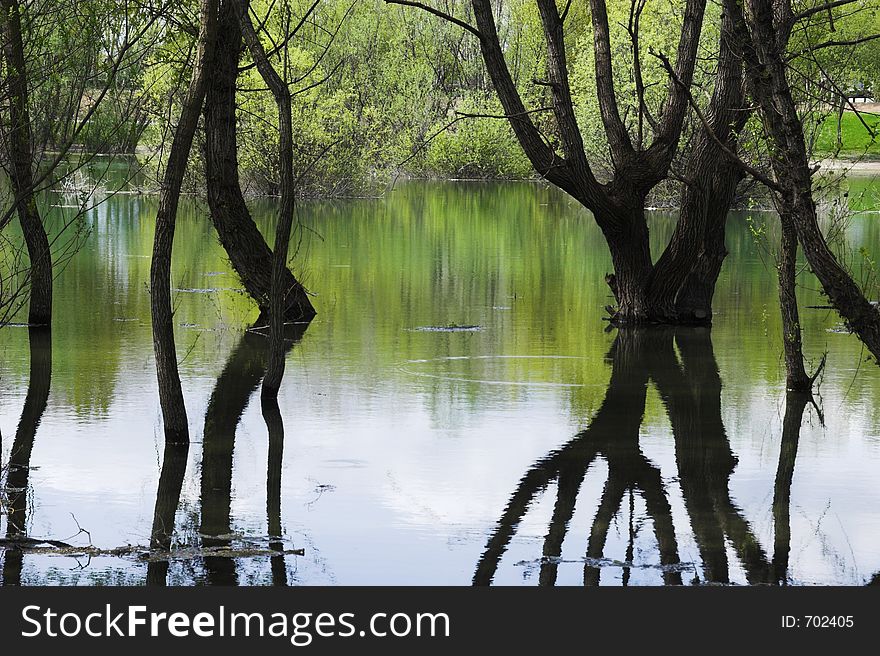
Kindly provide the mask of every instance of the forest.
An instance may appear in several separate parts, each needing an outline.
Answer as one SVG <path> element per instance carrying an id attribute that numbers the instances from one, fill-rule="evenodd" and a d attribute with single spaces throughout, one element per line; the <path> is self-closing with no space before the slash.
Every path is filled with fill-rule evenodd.
<path id="1" fill-rule="evenodd" d="M 552 586 L 578 563 L 577 584 L 657 583 L 860 584 L 878 580 L 877 516 L 859 494 L 879 464 L 880 317 L 877 269 L 880 201 L 880 3 L 864 0 L 0 0 L 0 440 L 3 584 L 67 582 L 51 558 L 99 563 L 80 568 L 89 583 L 274 583 L 333 580 L 334 559 L 314 546 L 319 532 L 347 582 L 358 581 L 358 557 L 344 552 L 357 534 L 329 528 L 333 521 L 393 529 L 391 538 L 371 534 L 367 554 L 386 563 L 381 582 L 440 582 L 424 572 L 397 571 L 380 550 L 386 540 L 446 563 L 450 580 L 482 586 L 505 576 Z M 114 456 L 71 456 L 92 433 Z M 825 535 L 821 522 L 833 500 L 842 533 Z M 448 548 L 417 546 L 432 521 Z M 115 493 L 109 512 L 129 533 L 111 527 L 99 509 Z M 865 541 L 853 547 L 847 532 L 862 526 Z M 112 470 L 138 483 L 127 492 Z M 579 530 L 587 545 L 567 546 Z"/>

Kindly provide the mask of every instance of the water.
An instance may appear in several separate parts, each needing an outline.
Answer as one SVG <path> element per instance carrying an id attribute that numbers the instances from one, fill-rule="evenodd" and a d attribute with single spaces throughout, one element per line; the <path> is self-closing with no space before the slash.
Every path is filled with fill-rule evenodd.
<path id="1" fill-rule="evenodd" d="M 148 279 L 155 197 L 117 195 L 87 215 L 90 236 L 58 278 L 51 354 L 36 337 L 33 381 L 27 328 L 0 328 L 0 428 L 3 464 L 13 460 L 5 498 L 29 536 L 77 546 L 61 555 L 43 547 L 2 553 L 4 584 L 174 584 L 590 584 L 769 583 L 861 585 L 880 572 L 880 402 L 880 372 L 830 311 L 805 307 L 825 304 L 806 273 L 799 279 L 806 352 L 814 366 L 826 350 L 828 362 L 816 407 L 786 407 L 776 291 L 770 257 L 752 235 L 773 217 L 759 212 L 732 216 L 727 241 L 730 252 L 716 295 L 714 328 L 616 334 L 603 319 L 609 256 L 591 217 L 560 193 L 536 184 L 409 183 L 384 198 L 302 204 L 303 237 L 294 267 L 314 294 L 318 316 L 291 345 L 280 401 L 284 436 L 262 417 L 257 388 L 263 372 L 265 339 L 248 329 L 258 315 L 232 272 L 201 202 L 184 202 L 176 236 L 173 277 L 177 345 L 193 443 L 185 453 L 164 450 L 149 321 Z M 876 214 L 862 211 L 842 239 L 860 276 L 871 272 L 858 248 L 876 252 L 880 231 Z M 171 561 L 147 562 L 158 493 L 163 526 L 173 523 Z M 859 210 L 875 208 L 876 183 L 853 182 L 849 201 Z M 659 212 L 651 217 L 653 248 L 660 251 L 675 218 Z M 253 209 L 264 234 L 271 234 L 273 202 L 260 200 Z M 4 515 L 0 537 L 16 532 Z"/>

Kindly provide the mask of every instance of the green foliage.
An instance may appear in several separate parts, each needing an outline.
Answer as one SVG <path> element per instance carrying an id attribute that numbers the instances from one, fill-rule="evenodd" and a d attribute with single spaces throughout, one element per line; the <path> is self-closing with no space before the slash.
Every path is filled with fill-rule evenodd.
<path id="1" fill-rule="evenodd" d="M 836 155 L 880 157 L 880 115 L 862 113 L 862 121 L 854 112 L 845 111 L 841 120 L 841 145 L 838 150 L 837 137 L 837 115 L 824 115 L 819 125 L 814 146 L 814 153 L 818 156 L 831 156 Z M 875 137 L 867 130 L 865 124 L 874 132 Z"/>
<path id="2" fill-rule="evenodd" d="M 313 9 L 313 0 L 252 0 L 251 8 L 262 28 L 261 39 L 292 88 L 296 168 L 303 196 L 365 195 L 397 174 L 422 177 L 520 178 L 534 175 L 504 118 L 462 118 L 462 114 L 504 115 L 482 61 L 478 39 L 459 27 L 416 8 L 387 5 L 383 0 L 323 0 Z M 197 24 L 197 1 L 183 0 L 148 29 L 119 72 L 110 74 L 120 44 L 149 20 L 149 13 L 113 0 L 84 0 L 73 7 L 55 0 L 38 0 L 25 15 L 29 62 L 49 62 L 33 74 L 32 107 L 37 141 L 52 147 L 71 139 L 87 151 L 132 152 L 153 156 L 159 171 L 189 76 Z M 880 39 L 853 46 L 810 49 L 829 40 L 858 40 L 880 31 L 877 8 L 859 6 L 859 12 L 836 8 L 833 32 L 825 14 L 810 20 L 792 35 L 792 74 L 807 126 L 818 154 L 833 154 L 832 89 L 874 88 L 880 72 Z M 651 0 L 641 14 L 638 50 L 647 114 L 640 117 L 628 0 L 608 0 L 614 80 L 620 113 L 635 143 L 651 144 L 651 120 L 661 117 L 671 84 L 656 55 L 661 52 L 675 62 L 685 0 Z M 241 54 L 238 99 L 239 165 L 247 193 L 276 194 L 278 181 L 276 106 L 245 51 Z M 532 0 L 507 0 L 496 5 L 499 34 L 511 74 L 528 109 L 552 105 L 551 88 L 538 82 L 546 79 L 546 44 L 536 3 Z M 564 25 L 571 87 L 588 156 L 599 169 L 611 165 L 597 100 L 592 22 L 588 3 L 571 3 Z M 694 85 L 696 100 L 705 106 L 712 92 L 719 38 L 720 8 L 712 2 L 707 6 Z M 844 119 L 844 154 L 880 154 L 848 114 Z M 766 160 L 760 125 L 753 120 L 742 141 L 754 160 Z M 535 112 L 531 117 L 550 145 L 558 149 L 558 133 L 552 112 Z M 200 188 L 203 168 L 198 138 L 188 173 L 188 191 Z M 470 2 L 448 0 L 443 9 L 473 23 Z M 77 125 L 107 85 L 107 92 L 80 134 L 72 136 Z M 684 157 L 698 121 L 688 120 L 680 151 Z M 306 14 L 308 18 L 293 38 L 286 37 Z"/>

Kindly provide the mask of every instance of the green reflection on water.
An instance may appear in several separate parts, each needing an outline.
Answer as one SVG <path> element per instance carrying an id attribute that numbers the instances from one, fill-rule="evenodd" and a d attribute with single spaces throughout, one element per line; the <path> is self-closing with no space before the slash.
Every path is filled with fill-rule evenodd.
<path id="1" fill-rule="evenodd" d="M 288 379 L 313 385 L 310 393 L 338 396 L 315 421 L 348 427 L 392 408 L 398 396 L 424 405 L 441 444 L 444 430 L 463 426 L 490 406 L 511 414 L 528 413 L 533 401 L 549 399 L 564 417 L 587 435 L 621 374 L 609 358 L 617 332 L 606 332 L 603 307 L 612 301 L 603 279 L 611 264 L 604 243 L 589 214 L 558 192 L 535 183 L 409 183 L 379 199 L 302 203 L 299 210 L 304 229 L 292 267 L 315 294 L 318 316 L 290 356 Z M 729 459 L 764 439 L 784 383 L 775 277 L 768 247 L 778 234 L 771 213 L 733 213 L 726 242 L 730 253 L 717 289 L 710 349 L 721 383 L 702 387 L 696 379 L 661 384 L 662 368 L 627 373 L 638 388 L 632 421 L 644 403 L 644 421 L 634 423 L 612 479 L 627 481 L 629 462 L 637 462 L 642 494 L 671 488 L 641 451 L 646 437 L 670 436 L 659 457 L 674 461 L 707 581 L 734 579 L 721 547 L 726 534 L 736 549 L 755 556 L 745 580 L 764 581 L 775 577 L 777 549 L 751 549 L 762 525 L 737 507 L 728 487 L 740 471 Z M 149 270 L 156 202 L 153 196 L 124 194 L 110 198 L 85 216 L 88 238 L 57 280 L 50 405 L 54 428 L 36 436 L 36 443 L 56 448 L 72 428 L 123 415 L 133 406 L 155 406 L 153 353 L 149 322 Z M 239 448 L 239 420 L 259 379 L 259 372 L 242 377 L 237 357 L 253 335 L 241 336 L 258 314 L 241 289 L 211 226 L 205 204 L 192 197 L 182 204 L 173 263 L 176 332 L 184 389 L 215 390 L 189 409 L 195 433 L 205 438 L 198 455 L 203 477 L 201 527 L 190 516 L 185 530 L 220 537 L 235 528 L 232 451 Z M 860 342 L 841 331 L 835 313 L 807 307 L 825 304 L 814 280 L 804 271 L 799 292 L 807 355 L 816 362 L 827 349 L 829 366 L 822 388 L 838 416 L 852 416 L 851 434 L 868 444 L 878 425 L 878 374 L 874 364 L 860 364 Z M 0 330 L 0 369 L 7 415 L 16 414 L 28 388 L 28 331 L 10 326 Z M 866 274 L 866 260 L 857 255 L 861 247 L 872 255 L 880 238 L 876 213 L 857 214 L 839 244 L 850 255 L 857 277 Z M 657 256 L 672 232 L 674 213 L 651 215 L 652 248 Z M 271 234 L 275 211 L 273 200 L 253 201 L 253 212 L 264 234 Z M 545 556 L 560 556 L 565 533 L 557 520 L 545 540 Z M 618 426 L 594 446 L 604 459 L 616 447 Z M 695 458 L 704 451 L 688 446 L 698 438 L 718 451 L 718 460 Z M 690 396 L 712 402 L 712 416 L 689 411 Z M 787 488 L 780 487 L 782 502 L 764 505 L 781 516 L 788 512 Z M 373 468 L 395 452 L 397 435 L 390 435 Z M 687 355 L 670 341 L 663 352 L 670 362 Z M 539 579 L 556 581 L 556 564 L 544 562 Z M 652 521 L 671 521 L 673 510 L 654 507 Z M 868 182 L 850 180 L 850 191 L 860 184 L 862 200 L 875 192 Z M 237 394 L 225 392 L 228 371 L 237 371 Z M 143 502 L 135 489 L 132 501 L 152 510 L 156 497 Z M 584 566 L 584 579 L 597 580 L 592 560 Z M 572 432 L 553 435 L 563 452 Z M 678 580 L 680 571 L 672 567 L 657 580 Z M 50 195 L 46 206 L 68 204 L 64 196 Z M 843 496 L 845 508 L 851 511 L 861 501 Z M 299 408 L 288 405 L 284 419 L 297 418 Z M 53 226 L 64 219 L 63 208 L 54 208 Z M 245 432 L 257 433 L 257 425 L 243 419 Z M 585 469 L 590 463 L 571 461 L 564 466 Z M 670 412 L 670 398 L 679 398 L 678 413 Z M 592 558 L 604 555 L 598 537 Z M 767 241 L 756 241 L 753 233 L 765 230 Z M 778 453 L 773 445 L 770 466 L 775 470 Z M 130 439 L 150 439 L 146 428 Z M 471 537 L 482 550 L 486 535 Z M 683 426 L 686 414 L 697 428 Z M 216 422 L 219 410 L 231 415 Z"/>
<path id="2" fill-rule="evenodd" d="M 299 208 L 304 229 L 292 266 L 315 294 L 319 316 L 306 341 L 325 353 L 329 362 L 365 376 L 406 385 L 419 376 L 440 402 L 454 380 L 456 393 L 478 402 L 488 383 L 565 385 L 573 410 L 580 414 L 594 409 L 609 372 L 603 361 L 612 337 L 604 333 L 603 307 L 613 301 L 602 279 L 611 268 L 606 246 L 588 213 L 559 193 L 538 184 L 409 183 L 380 199 L 304 203 Z M 84 218 L 90 234 L 57 281 L 55 339 L 56 399 L 84 418 L 104 415 L 109 409 L 120 379 L 130 367 L 151 367 L 148 280 L 156 197 L 129 194 L 111 197 Z M 728 386 L 735 388 L 738 373 L 759 371 L 768 386 L 778 387 L 782 380 L 780 328 L 771 255 L 765 248 L 777 238 L 771 213 L 734 213 L 729 222 L 727 244 L 730 253 L 716 292 L 713 342 Z M 257 317 L 253 305 L 241 289 L 210 224 L 205 205 L 194 198 L 182 203 L 174 255 L 173 273 L 178 347 L 185 377 L 217 372 L 217 335 L 226 330 L 240 331 Z M 802 313 L 808 356 L 817 359 L 826 348 L 832 351 L 831 366 L 856 364 L 861 350 L 855 338 L 833 332 L 840 325 L 832 312 L 806 308 Z M 21 384 L 28 368 L 24 333 L 9 327 L 0 333 L 6 384 Z M 877 245 L 880 228 L 872 214 L 853 217 L 845 244 L 857 277 L 864 275 L 864 262 L 857 249 Z M 653 251 L 659 254 L 674 226 L 675 215 L 656 212 L 651 219 Z M 825 305 L 813 278 L 805 271 L 801 278 L 801 306 Z M 262 199 L 252 205 L 262 231 L 271 232 L 275 203 Z M 850 181 L 864 199 L 871 192 L 863 181 Z M 511 385 L 501 393 L 515 398 L 524 391 Z M 754 230 L 767 230 L 763 243 L 755 243 Z M 472 330 L 419 330 L 472 325 Z M 65 197 L 53 194 L 51 205 L 65 205 Z M 866 391 L 858 378 L 854 384 L 855 397 Z M 736 366 L 724 372 L 724 359 L 735 359 Z"/>

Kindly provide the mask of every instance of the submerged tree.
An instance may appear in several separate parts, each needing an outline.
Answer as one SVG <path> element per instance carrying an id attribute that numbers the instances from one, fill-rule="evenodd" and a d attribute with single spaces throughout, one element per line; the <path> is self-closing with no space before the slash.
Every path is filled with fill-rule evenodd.
<path id="1" fill-rule="evenodd" d="M 209 62 L 210 72 L 204 109 L 206 186 L 212 220 L 232 265 L 249 294 L 254 299 L 265 316 L 271 315 L 273 274 L 273 255 L 251 216 L 242 193 L 239 175 L 236 92 L 242 43 L 242 25 L 238 17 L 237 0 L 220 0 L 218 10 L 218 45 Z M 281 272 L 285 318 L 291 321 L 309 321 L 316 313 L 304 287 L 286 267 L 286 250 L 284 266 Z M 287 166 L 285 158 L 289 156 L 289 167 L 293 166 L 293 149 L 289 147 L 280 161 L 282 167 Z M 286 112 L 289 127 L 290 108 Z M 266 64 L 260 64 L 262 74 Z M 274 95 L 278 86 L 274 85 L 272 90 Z"/>
<path id="2" fill-rule="evenodd" d="M 856 1 L 845 0 L 813 6 L 799 13 L 793 12 L 790 0 L 749 0 L 742 6 L 734 0 L 725 0 L 724 8 L 734 19 L 737 44 L 745 67 L 749 93 L 757 105 L 762 124 L 770 146 L 770 162 L 775 179 L 766 181 L 774 193 L 789 241 L 795 233 L 807 261 L 833 306 L 880 363 L 880 314 L 833 253 L 820 227 L 813 192 L 812 178 L 814 171 L 810 165 L 803 126 L 788 77 L 789 73 L 787 49 L 788 36 L 796 22 Z"/>
<path id="3" fill-rule="evenodd" d="M 283 377 L 285 363 L 284 358 L 285 350 L 283 346 L 285 318 L 293 304 L 297 309 L 294 313 L 294 319 L 311 319 L 314 313 L 301 285 L 292 286 L 288 280 L 289 272 L 286 267 L 295 209 L 295 189 L 293 141 L 290 88 L 271 63 L 250 19 L 248 0 L 237 0 L 238 20 L 244 40 L 263 79 L 271 91 L 278 108 L 279 134 L 280 198 L 273 254 L 269 304 L 269 353 L 267 371 L 262 386 L 262 398 L 276 400 Z M 285 35 L 285 42 L 293 37 L 303 23 L 304 19 L 298 26 Z"/>
<path id="4" fill-rule="evenodd" d="M 21 21 L 21 8 L 18 0 L 1 0 L 0 5 L 0 35 L 3 51 L 3 65 L 9 97 L 7 141 L 6 145 L 10 162 L 9 168 L 16 208 L 27 248 L 30 263 L 29 270 L 30 294 L 28 322 L 35 325 L 47 325 L 51 322 L 52 304 L 52 264 L 49 241 L 37 205 L 33 166 L 35 161 L 28 94 L 28 81 Z"/>
<path id="5" fill-rule="evenodd" d="M 5 0 L 0 5 L 0 67 L 4 71 L 0 91 L 0 163 L 9 176 L 9 198 L 0 209 L 0 238 L 3 242 L 0 260 L 0 323 L 4 323 L 29 301 L 28 321 L 32 324 L 47 324 L 51 321 L 53 277 L 81 247 L 87 228 L 83 220 L 87 212 L 114 192 L 95 199 L 95 190 L 110 164 L 102 163 L 103 172 L 96 181 L 82 171 L 96 162 L 99 153 L 133 150 L 143 127 L 145 99 L 141 86 L 142 65 L 154 42 L 161 5 L 150 11 L 140 11 L 126 3 L 109 6 L 96 0 L 84 0 L 75 6 L 55 0 L 33 3 Z M 45 192 L 59 188 L 76 191 L 76 211 L 59 210 L 45 202 Z M 22 230 L 24 246 L 5 230 L 17 213 Z"/>
<path id="6" fill-rule="evenodd" d="M 670 174 L 686 118 L 706 5 L 702 0 L 689 0 L 685 6 L 674 67 L 675 81 L 670 83 L 658 117 L 654 117 L 647 106 L 642 78 L 639 42 L 640 18 L 645 4 L 633 1 L 628 29 L 633 43 L 634 73 L 638 99 L 635 135 L 621 113 L 614 78 L 608 13 L 604 0 L 590 1 L 598 105 L 612 161 L 612 178 L 606 183 L 600 182 L 589 163 L 572 98 L 565 23 L 570 18 L 571 2 L 560 12 L 554 0 L 537 0 L 547 53 L 547 80 L 535 80 L 550 89 L 551 106 L 528 110 L 511 75 L 499 35 L 492 2 L 475 0 L 471 3 L 475 25 L 424 4 L 402 0 L 386 0 L 391 4 L 416 6 L 452 22 L 473 34 L 479 41 L 485 64 L 511 127 L 536 171 L 591 210 L 609 245 L 615 272 L 607 278 L 618 304 L 613 317 L 616 324 L 660 323 L 710 323 L 711 298 L 724 255 L 723 224 L 741 174 L 726 166 L 719 152 L 734 146 L 742 123 L 734 113 L 740 111 L 741 66 L 732 58 L 724 37 L 720 44 L 722 52 L 710 114 L 715 133 L 708 129 L 692 153 L 679 227 L 663 255 L 655 264 L 650 253 L 645 205 L 648 194 Z M 562 146 L 560 154 L 532 118 L 544 110 L 553 112 L 556 136 Z M 647 139 L 648 126 L 653 138 Z"/>
<path id="7" fill-rule="evenodd" d="M 189 443 L 189 434 L 186 411 L 178 369 L 173 326 L 173 312 L 171 302 L 171 260 L 177 212 L 182 184 L 204 97 L 209 73 L 207 64 L 216 46 L 217 21 L 215 16 L 218 0 L 200 0 L 200 26 L 197 49 L 189 86 L 174 136 L 161 190 L 157 215 L 150 278 L 152 328 L 158 378 L 160 401 L 167 443 Z"/>

